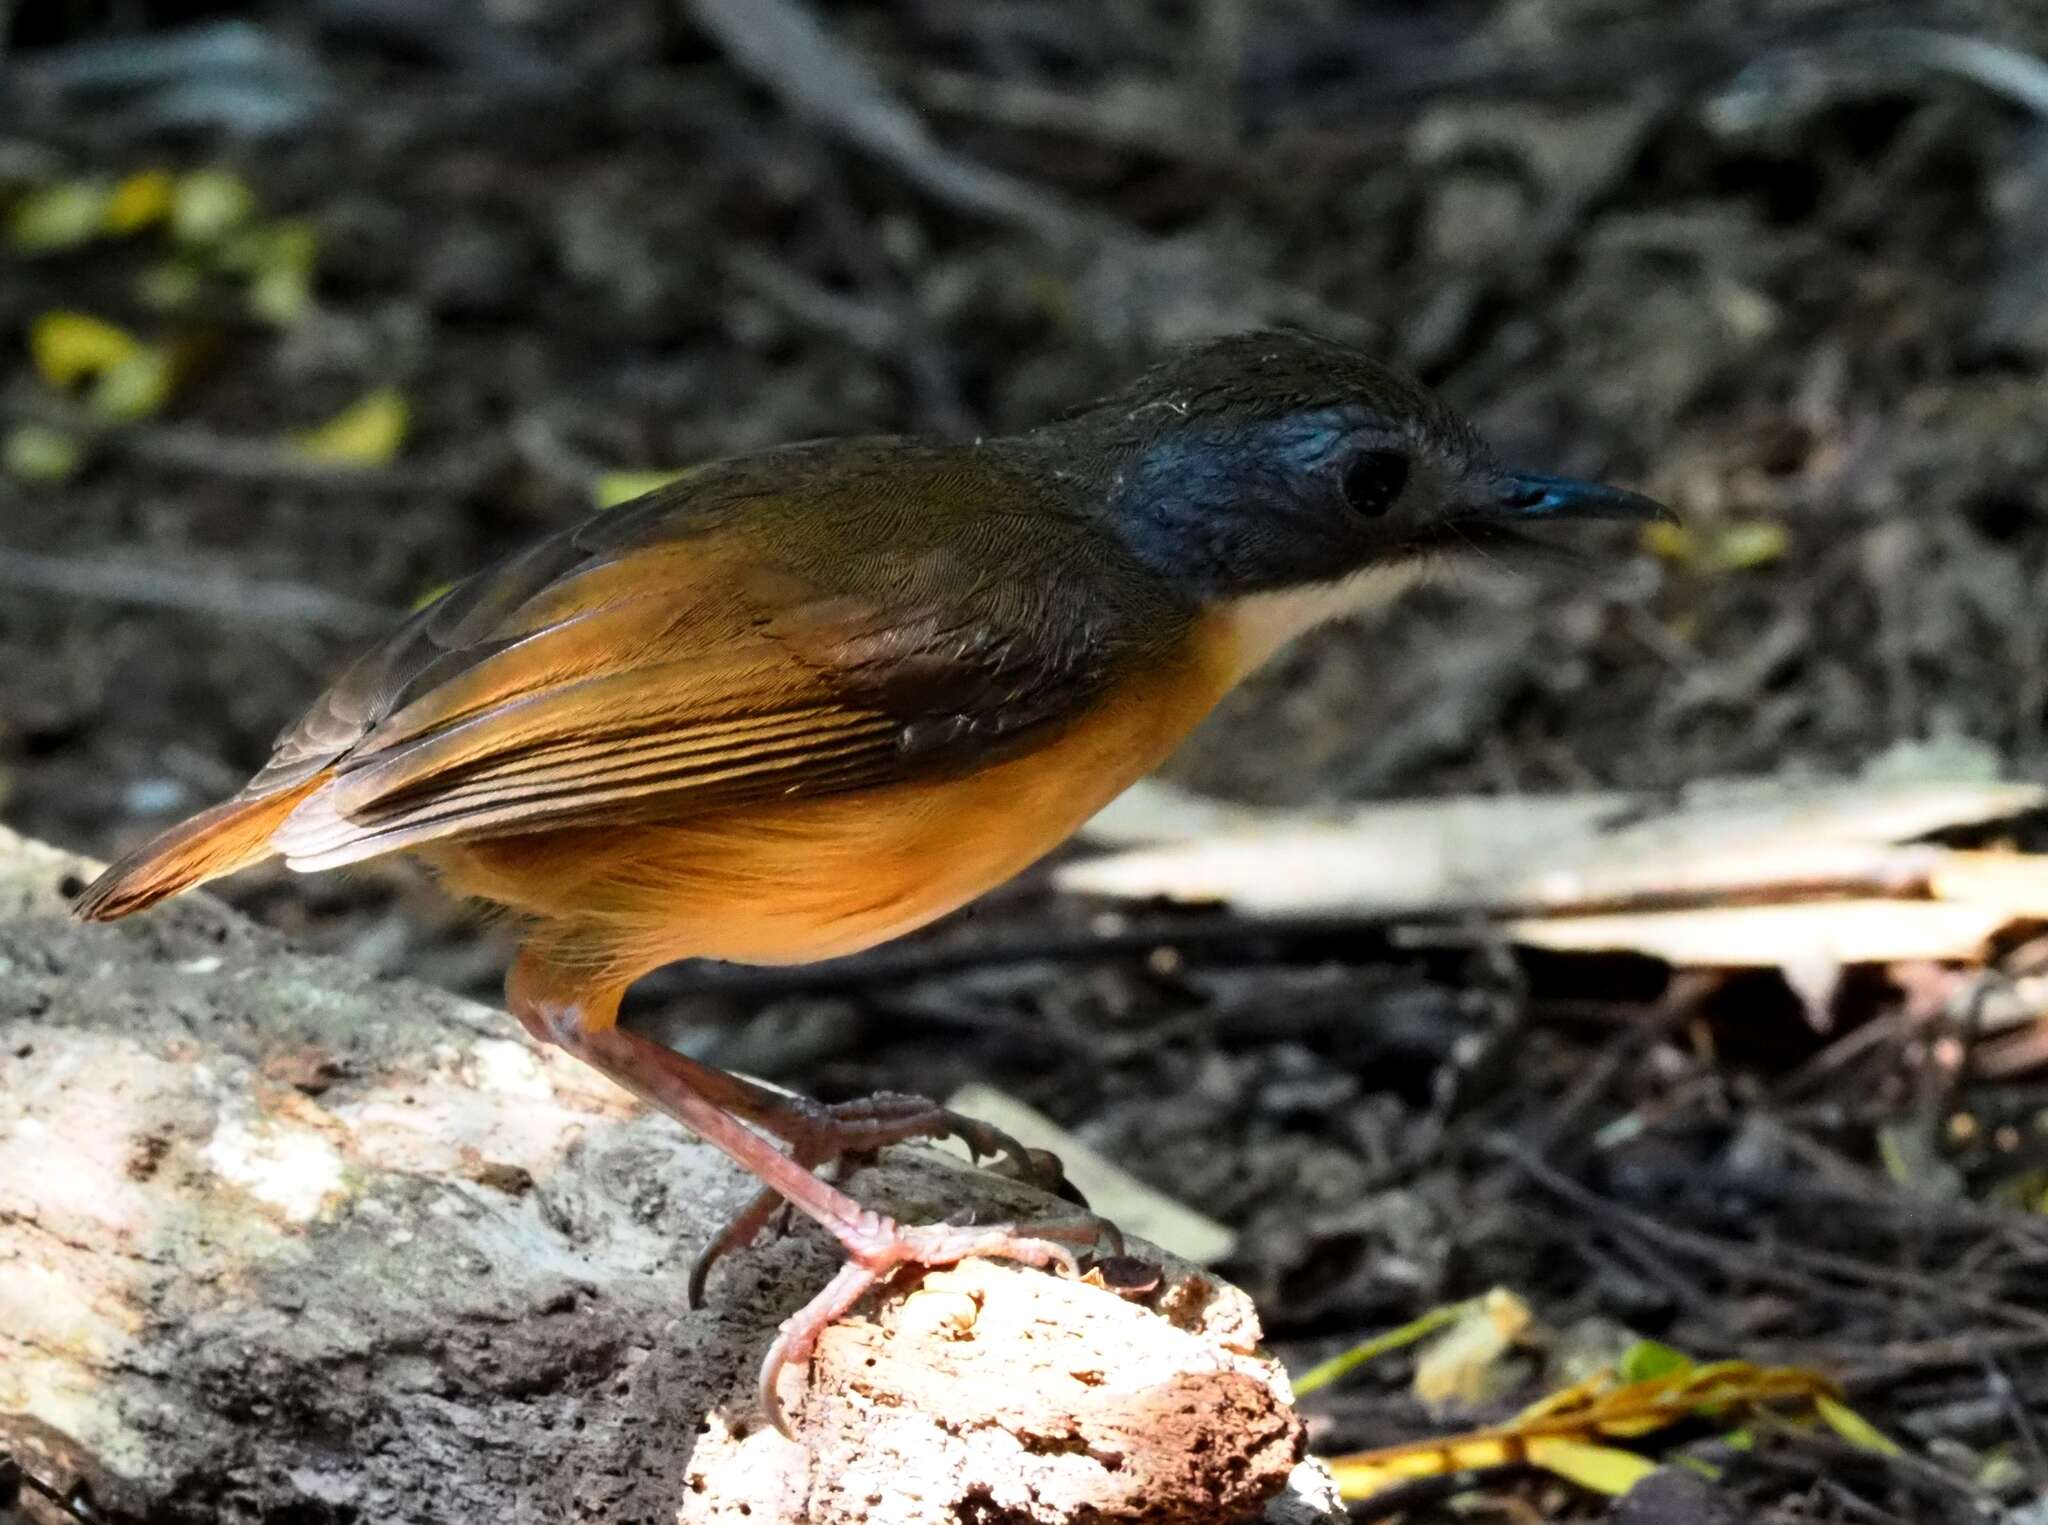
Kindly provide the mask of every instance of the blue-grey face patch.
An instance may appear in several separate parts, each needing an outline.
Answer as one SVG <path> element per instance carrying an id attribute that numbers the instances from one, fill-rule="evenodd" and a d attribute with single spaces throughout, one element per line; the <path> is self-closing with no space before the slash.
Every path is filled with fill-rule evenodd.
<path id="1" fill-rule="evenodd" d="M 1338 455 L 1364 422 L 1354 409 L 1332 408 L 1205 429 L 1198 425 L 1153 441 L 1138 453 L 1116 482 L 1110 518 L 1135 555 L 1146 563 L 1197 581 L 1202 591 L 1232 583 L 1277 580 L 1301 573 L 1300 552 L 1315 550 L 1319 535 L 1302 544 L 1299 531 L 1316 520 L 1340 475 Z"/>

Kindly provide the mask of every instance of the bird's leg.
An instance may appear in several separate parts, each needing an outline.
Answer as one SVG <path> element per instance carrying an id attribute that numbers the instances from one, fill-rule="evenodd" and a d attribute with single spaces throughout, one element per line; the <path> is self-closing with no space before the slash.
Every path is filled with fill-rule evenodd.
<path id="1" fill-rule="evenodd" d="M 850 1155 L 871 1153 L 894 1143 L 918 1139 L 959 1138 L 975 1161 L 1000 1154 L 1009 1160 L 1021 1180 L 1086 1206 L 1065 1178 L 1058 1158 L 1049 1151 L 1029 1149 L 995 1126 L 944 1108 L 926 1097 L 884 1092 L 842 1103 L 825 1104 L 716 1068 L 665 1049 L 670 1064 L 710 1103 L 788 1143 L 796 1160 L 812 1170 Z M 550 1013 L 572 1007 L 585 1014 L 582 1025 L 593 1029 L 612 1025 L 623 986 L 598 991 L 565 989 L 546 963 L 523 953 L 507 982 L 508 1003 L 532 1037 L 543 1043 L 558 1043 Z M 750 1206 L 720 1238 L 717 1249 L 745 1247 L 767 1220 Z"/>
<path id="2" fill-rule="evenodd" d="M 578 1006 L 516 999 L 514 1005 L 524 1025 L 580 1058 L 714 1145 L 837 1239 L 850 1260 L 819 1295 L 784 1322 L 766 1358 L 760 1378 L 760 1402 L 771 1423 L 785 1435 L 792 1433 L 776 1392 L 776 1380 L 784 1364 L 807 1361 L 821 1331 L 847 1312 L 868 1289 L 904 1265 L 945 1265 L 970 1257 L 993 1256 L 1078 1271 L 1078 1262 L 1067 1242 L 1090 1245 L 1097 1236 L 1097 1228 L 1050 1227 L 1030 1236 L 1006 1226 L 904 1225 L 866 1208 L 766 1140 L 712 1098 L 729 1096 L 746 1083 L 694 1062 L 648 1038 L 613 1025 L 591 1026 Z"/>
<path id="3" fill-rule="evenodd" d="M 697 1089 L 717 1105 L 789 1144 L 795 1156 L 814 1168 L 845 1155 L 869 1153 L 894 1143 L 918 1139 L 959 1138 L 976 1161 L 999 1154 L 1008 1158 L 1023 1179 L 1052 1191 L 1064 1182 L 1057 1158 L 1044 1151 L 1033 1151 L 992 1125 L 943 1108 L 929 1098 L 887 1091 L 843 1103 L 825 1104 L 768 1086 L 676 1054 L 677 1063 L 695 1078 Z"/>
<path id="4" fill-rule="evenodd" d="M 830 1105 L 780 1091 L 677 1055 L 680 1064 L 699 1079 L 699 1089 L 727 1111 L 789 1143 L 792 1159 L 814 1171 L 852 1155 L 867 1154 L 891 1144 L 917 1139 L 959 1138 L 975 1160 L 999 1154 L 1008 1158 L 1025 1181 L 1086 1207 L 1066 1181 L 1058 1158 L 1047 1151 L 1032 1151 L 992 1125 L 951 1111 L 924 1097 L 887 1092 Z M 742 1210 L 704 1250 L 692 1270 L 688 1291 L 692 1307 L 700 1304 L 710 1271 L 724 1255 L 751 1245 L 788 1202 L 769 1188 Z"/>

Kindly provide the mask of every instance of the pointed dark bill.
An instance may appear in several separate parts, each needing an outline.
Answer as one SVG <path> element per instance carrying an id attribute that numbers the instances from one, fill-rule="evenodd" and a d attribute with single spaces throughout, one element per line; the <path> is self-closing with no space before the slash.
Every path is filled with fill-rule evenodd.
<path id="1" fill-rule="evenodd" d="M 1505 480 L 1499 503 L 1501 517 L 1518 521 L 1559 520 L 1620 520 L 1678 522 L 1676 513 L 1652 498 L 1613 486 L 1565 477 L 1534 473 L 1514 473 Z"/>

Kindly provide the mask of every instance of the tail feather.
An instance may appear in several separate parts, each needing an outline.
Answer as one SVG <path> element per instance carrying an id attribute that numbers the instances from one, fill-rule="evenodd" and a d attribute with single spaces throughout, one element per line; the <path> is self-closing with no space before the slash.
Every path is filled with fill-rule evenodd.
<path id="1" fill-rule="evenodd" d="M 291 812 L 331 777 L 324 771 L 292 788 L 251 798 L 237 798 L 196 815 L 115 862 L 86 889 L 73 906 L 73 914 L 87 921 L 110 921 L 138 911 L 202 883 L 272 857 L 271 837 Z"/>

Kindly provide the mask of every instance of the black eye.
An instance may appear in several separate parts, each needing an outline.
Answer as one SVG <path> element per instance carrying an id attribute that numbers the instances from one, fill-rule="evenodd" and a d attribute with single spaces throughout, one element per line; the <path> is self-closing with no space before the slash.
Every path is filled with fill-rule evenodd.
<path id="1" fill-rule="evenodd" d="M 1361 516 L 1375 517 L 1385 514 L 1399 498 L 1408 480 L 1409 466 L 1407 456 L 1397 451 L 1375 450 L 1361 453 L 1346 466 L 1342 480 L 1342 492 L 1350 507 Z"/>

